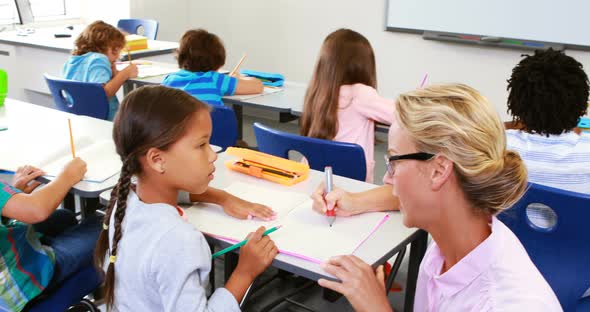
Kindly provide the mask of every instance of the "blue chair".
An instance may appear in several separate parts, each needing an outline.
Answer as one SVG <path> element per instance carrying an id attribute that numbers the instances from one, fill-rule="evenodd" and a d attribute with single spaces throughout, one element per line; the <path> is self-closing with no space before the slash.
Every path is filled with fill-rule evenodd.
<path id="1" fill-rule="evenodd" d="M 64 311 L 73 306 L 77 307 L 76 311 L 100 311 L 89 301 L 85 300 L 81 301 L 83 297 L 95 290 L 102 282 L 100 276 L 93 266 L 88 266 L 67 279 L 62 283 L 61 287 L 50 293 L 41 295 L 42 297 L 29 304 L 24 311 L 31 312 L 54 311 Z"/>
<path id="2" fill-rule="evenodd" d="M 572 192 L 536 184 L 530 183 L 529 188 L 521 200 L 511 208 L 500 214 L 498 218 L 512 230 L 524 246 L 532 260 L 554 291 L 565 311 L 581 311 L 581 305 L 585 304 L 585 311 L 589 311 L 588 300 L 580 299 L 584 293 L 590 286 L 590 195 Z M 536 209 L 541 209 L 543 215 L 551 214 L 553 220 L 549 224 L 541 226 L 530 217 L 534 215 Z"/>
<path id="3" fill-rule="evenodd" d="M 144 36 L 151 40 L 156 40 L 159 25 L 158 21 L 149 19 L 120 19 L 118 22 L 117 27 L 122 30 L 130 34 L 136 34 Z M 143 28 L 143 32 L 139 32 L 140 28 Z"/>
<path id="4" fill-rule="evenodd" d="M 105 120 L 108 118 L 109 108 L 109 103 L 103 86 L 99 83 L 94 83 L 82 82 L 58 78 L 45 74 L 43 74 L 53 97 L 55 103 L 58 110 L 78 115 L 83 115 Z"/>
<path id="5" fill-rule="evenodd" d="M 238 133 L 238 126 L 235 114 L 232 108 L 221 106 L 211 106 L 211 116 L 213 128 L 210 143 L 221 147 L 223 152 L 228 147 L 235 146 Z"/>
<path id="6" fill-rule="evenodd" d="M 366 164 L 364 151 L 360 145 L 301 136 L 272 129 L 263 125 L 258 123 L 253 123 L 254 131 L 259 150 L 262 152 L 274 155 L 279 157 L 288 158 L 289 151 L 296 151 L 304 155 L 312 169 L 323 171 L 325 166 L 332 166 L 334 174 L 362 181 L 366 180 Z"/>

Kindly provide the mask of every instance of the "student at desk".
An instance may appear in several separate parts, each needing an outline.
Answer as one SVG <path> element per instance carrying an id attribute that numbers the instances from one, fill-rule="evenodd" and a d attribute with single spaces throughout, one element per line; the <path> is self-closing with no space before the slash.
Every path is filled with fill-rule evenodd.
<path id="1" fill-rule="evenodd" d="M 391 125 L 393 116 L 394 102 L 379 96 L 376 90 L 377 83 L 375 58 L 373 50 L 368 40 L 360 34 L 350 29 L 339 29 L 328 35 L 324 41 L 314 72 L 305 96 L 303 113 L 301 119 L 301 135 L 310 137 L 358 144 L 363 148 L 367 168 L 366 181 L 372 183 L 374 175 L 374 139 L 375 121 Z"/>
<path id="2" fill-rule="evenodd" d="M 102 21 L 95 21 L 84 30 L 75 41 L 75 47 L 69 60 L 64 65 L 62 72 L 63 78 L 85 82 L 92 82 L 104 84 L 105 92 L 109 101 L 109 111 L 108 120 L 113 120 L 115 114 L 118 108 L 119 104 L 116 94 L 125 81 L 138 76 L 138 69 L 135 64 L 131 64 L 121 71 L 117 71 L 115 63 L 119 57 L 121 51 L 126 44 L 124 35 L 116 28 Z"/>
<path id="3" fill-rule="evenodd" d="M 518 311 L 524 307 L 537 311 L 561 311 L 561 307 L 554 293 L 530 259 L 518 238 L 494 216 L 518 201 L 527 187 L 527 171 L 518 153 L 506 149 L 504 128 L 492 106 L 474 89 L 458 83 L 432 86 L 400 95 L 396 102 L 395 121 L 390 129 L 387 161 L 388 173 L 393 185 L 393 194 L 400 202 L 399 208 L 406 226 L 422 228 L 430 233 L 433 239 L 421 263 L 417 283 L 414 311 Z M 319 280 L 320 285 L 344 294 L 357 311 L 391 311 L 385 292 L 382 267 L 375 274 L 370 266 L 354 256 L 336 256 L 322 266 L 342 282 Z M 313 196 L 318 205 L 325 205 L 322 199 Z"/>
<path id="4" fill-rule="evenodd" d="M 224 46 L 219 37 L 202 29 L 197 29 L 188 31 L 182 36 L 177 53 L 178 66 L 181 70 L 175 73 L 170 74 L 163 80 L 162 85 L 183 90 L 200 100 L 211 105 L 223 105 L 222 96 L 226 96 L 245 94 L 255 94 L 263 92 L 263 85 L 260 80 L 253 78 L 240 77 L 237 71 L 232 77 L 218 72 L 225 63 L 226 54 Z"/>
<path id="5" fill-rule="evenodd" d="M 529 181 L 571 191 L 590 194 L 590 133 L 580 132 L 576 128 L 580 118 L 587 113 L 589 90 L 588 78 L 581 63 L 559 51 L 549 50 L 543 51 L 535 51 L 534 55 L 528 55 L 514 68 L 508 83 L 508 110 L 513 119 L 507 131 L 507 147 L 519 152 L 526 164 L 529 172 Z"/>
<path id="6" fill-rule="evenodd" d="M 94 216 L 86 218 L 82 223 L 78 224 L 74 213 L 68 210 L 56 209 L 72 186 L 82 179 L 86 171 L 86 163 L 77 157 L 66 165 L 61 173 L 51 182 L 39 189 L 34 190 L 41 184 L 33 180 L 45 173 L 31 166 L 20 167 L 15 174 L 12 186 L 0 181 L 0 210 L 2 218 L 0 225 L 0 311 L 21 311 L 27 303 L 32 302 L 44 292 L 59 288 L 60 284 L 70 276 L 83 268 L 92 266 L 92 257 L 95 243 L 100 231 L 101 220 Z"/>
<path id="7" fill-rule="evenodd" d="M 114 120 L 113 137 L 117 152 L 123 161 L 119 181 L 112 191 L 103 226 L 96 248 L 95 261 L 97 266 L 105 268 L 105 297 L 109 310 L 124 311 L 240 311 L 239 303 L 254 279 L 268 267 L 279 251 L 268 236 L 262 237 L 263 227 L 249 237 L 248 243 L 241 249 L 238 265 L 225 286 L 214 291 L 210 298 L 206 298 L 205 287 L 211 267 L 211 253 L 203 234 L 186 221 L 183 209 L 177 206 L 177 197 L 180 190 L 197 195 L 206 192 L 215 170 L 214 162 L 218 156 L 211 149 L 209 144 L 212 128 L 208 107 L 202 102 L 182 91 L 161 86 L 151 86 L 140 88 L 128 94 Z M 135 175 L 136 183 L 134 188 L 131 180 Z"/>

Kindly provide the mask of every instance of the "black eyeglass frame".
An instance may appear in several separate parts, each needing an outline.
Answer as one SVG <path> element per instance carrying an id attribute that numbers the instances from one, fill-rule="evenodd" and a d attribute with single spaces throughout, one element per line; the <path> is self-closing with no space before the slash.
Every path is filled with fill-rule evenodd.
<path id="1" fill-rule="evenodd" d="M 427 161 L 431 159 L 436 155 L 432 154 L 423 152 L 419 152 L 417 153 L 413 153 L 400 155 L 396 155 L 390 156 L 386 154 L 384 156 L 386 163 L 387 173 L 391 176 L 393 176 L 394 171 L 394 167 L 392 164 L 393 161 L 404 160 L 410 160 Z"/>

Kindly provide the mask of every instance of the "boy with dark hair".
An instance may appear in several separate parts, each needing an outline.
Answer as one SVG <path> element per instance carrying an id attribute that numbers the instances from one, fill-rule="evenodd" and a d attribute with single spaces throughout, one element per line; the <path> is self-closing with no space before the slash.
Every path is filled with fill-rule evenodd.
<path id="1" fill-rule="evenodd" d="M 529 173 L 529 181 L 535 183 L 577 192 L 590 193 L 590 133 L 580 133 L 576 127 L 580 118 L 587 112 L 589 91 L 588 78 L 581 63 L 559 51 L 550 49 L 543 51 L 535 51 L 534 55 L 526 55 L 514 69 L 508 83 L 508 111 L 513 117 L 513 129 L 507 130 L 507 148 L 518 151 L 526 163 Z"/>

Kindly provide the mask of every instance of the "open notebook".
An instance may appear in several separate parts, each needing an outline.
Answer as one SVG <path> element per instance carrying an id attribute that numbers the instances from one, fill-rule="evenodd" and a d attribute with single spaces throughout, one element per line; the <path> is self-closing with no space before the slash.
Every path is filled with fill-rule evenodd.
<path id="1" fill-rule="evenodd" d="M 265 204 L 277 212 L 278 216 L 275 221 L 249 220 L 242 220 L 226 215 L 220 207 L 210 204 L 198 204 L 186 210 L 189 219 L 200 231 L 216 237 L 232 241 L 240 241 L 260 226 L 270 227 L 278 225 L 284 226 L 270 235 L 281 253 L 301 258 L 312 262 L 319 263 L 333 256 L 352 253 L 384 222 L 389 218 L 387 213 L 368 213 L 351 217 L 338 217 L 331 228 L 326 217 L 312 210 L 312 202 L 308 195 L 285 191 L 275 191 L 239 182 L 229 185 L 226 191 L 249 201 Z"/>
<path id="2" fill-rule="evenodd" d="M 102 182 L 113 176 L 119 172 L 121 168 L 121 162 L 112 140 L 101 140 L 97 141 L 89 137 L 79 137 L 74 139 L 76 150 L 76 156 L 84 160 L 87 164 L 87 171 L 83 180 L 90 182 Z M 45 171 L 47 175 L 52 177 L 58 175 L 62 170 L 65 164 L 72 159 L 71 149 L 69 143 L 64 140 L 62 144 L 54 139 L 51 141 L 50 148 L 40 148 L 37 146 L 28 146 L 34 148 L 27 152 L 27 147 L 21 143 L 22 150 L 18 151 L 19 157 L 4 157 L 8 155 L 0 155 L 0 169 L 11 171 L 16 171 L 18 167 L 25 165 L 32 165 Z"/>

